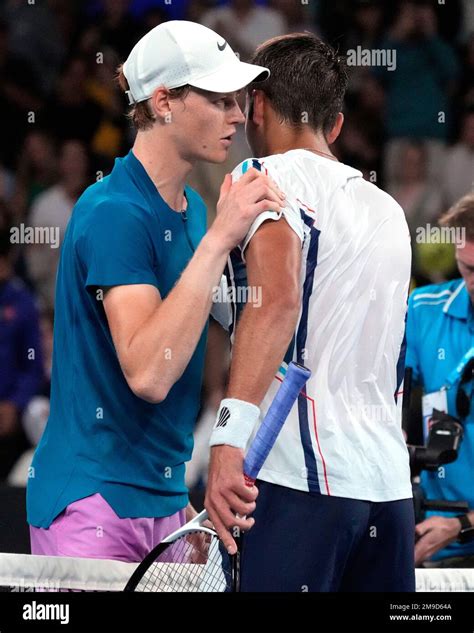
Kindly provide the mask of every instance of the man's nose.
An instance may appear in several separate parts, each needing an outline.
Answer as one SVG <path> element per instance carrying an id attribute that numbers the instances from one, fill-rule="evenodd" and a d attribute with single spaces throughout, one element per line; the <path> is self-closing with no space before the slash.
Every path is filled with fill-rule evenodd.
<path id="1" fill-rule="evenodd" d="M 233 108 L 232 113 L 231 122 L 235 124 L 241 124 L 245 123 L 245 116 L 242 111 L 239 105 L 236 103 L 235 107 Z"/>

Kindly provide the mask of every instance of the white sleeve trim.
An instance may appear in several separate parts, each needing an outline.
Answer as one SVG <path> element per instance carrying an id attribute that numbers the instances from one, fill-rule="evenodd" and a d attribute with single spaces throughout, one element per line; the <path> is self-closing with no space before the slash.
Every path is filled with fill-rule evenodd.
<path id="1" fill-rule="evenodd" d="M 303 220 L 295 217 L 295 212 L 288 208 L 285 208 L 278 212 L 269 210 L 262 213 L 255 219 L 243 241 L 240 246 L 243 260 L 245 261 L 245 251 L 249 243 L 261 225 L 267 220 L 277 221 L 284 217 L 290 227 L 296 234 L 303 243 L 305 233 Z"/>

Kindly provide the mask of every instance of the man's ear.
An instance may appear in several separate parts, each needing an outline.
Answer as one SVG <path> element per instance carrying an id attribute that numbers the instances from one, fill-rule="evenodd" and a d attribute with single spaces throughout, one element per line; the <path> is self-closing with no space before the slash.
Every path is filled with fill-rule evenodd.
<path id="1" fill-rule="evenodd" d="M 330 145 L 335 142 L 339 135 L 343 126 L 344 120 L 344 116 L 342 112 L 339 112 L 337 116 L 336 121 L 332 129 L 328 135 L 326 141 L 328 145 Z"/>
<path id="2" fill-rule="evenodd" d="M 264 121 L 264 117 L 266 98 L 264 93 L 260 90 L 254 90 L 251 96 L 251 100 L 249 112 L 249 118 L 255 125 L 262 126 Z"/>
<path id="3" fill-rule="evenodd" d="M 169 92 L 163 85 L 155 90 L 150 100 L 150 104 L 153 114 L 157 117 L 163 121 L 168 120 L 171 114 L 171 109 L 170 105 Z"/>

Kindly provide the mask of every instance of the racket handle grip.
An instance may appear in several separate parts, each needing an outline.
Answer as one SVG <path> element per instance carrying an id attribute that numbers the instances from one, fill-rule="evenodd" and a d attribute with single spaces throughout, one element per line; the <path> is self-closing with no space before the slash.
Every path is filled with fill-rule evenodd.
<path id="1" fill-rule="evenodd" d="M 244 481 L 246 486 L 249 487 L 253 487 L 253 484 L 254 486 L 256 480 L 254 478 L 250 477 L 244 473 Z"/>
<path id="2" fill-rule="evenodd" d="M 311 374 L 310 370 L 301 365 L 291 362 L 288 366 L 285 377 L 260 426 L 244 461 L 244 474 L 246 478 L 246 485 L 253 485 L 290 411 Z"/>

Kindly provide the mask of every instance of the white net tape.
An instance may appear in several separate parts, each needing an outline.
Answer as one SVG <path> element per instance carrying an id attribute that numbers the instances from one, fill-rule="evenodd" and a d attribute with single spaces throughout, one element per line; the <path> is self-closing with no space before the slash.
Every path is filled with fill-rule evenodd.
<path id="1" fill-rule="evenodd" d="M 31 591 L 38 590 L 55 591 L 68 589 L 90 591 L 122 591 L 138 564 L 110 560 L 71 558 L 0 553 L 0 587 L 12 591 Z M 416 569 L 416 590 L 420 592 L 474 592 L 474 569 Z M 162 591 L 200 591 L 200 582 L 206 572 L 206 565 L 174 563 L 157 563 L 152 571 L 170 579 L 170 588 Z M 172 579 L 177 576 L 184 579 L 182 587 L 177 587 Z M 217 591 L 224 589 L 226 581 L 222 580 L 222 587 L 216 586 Z M 181 567 L 179 575 L 175 573 L 177 564 Z M 186 568 L 186 574 L 182 573 L 182 568 Z"/>

